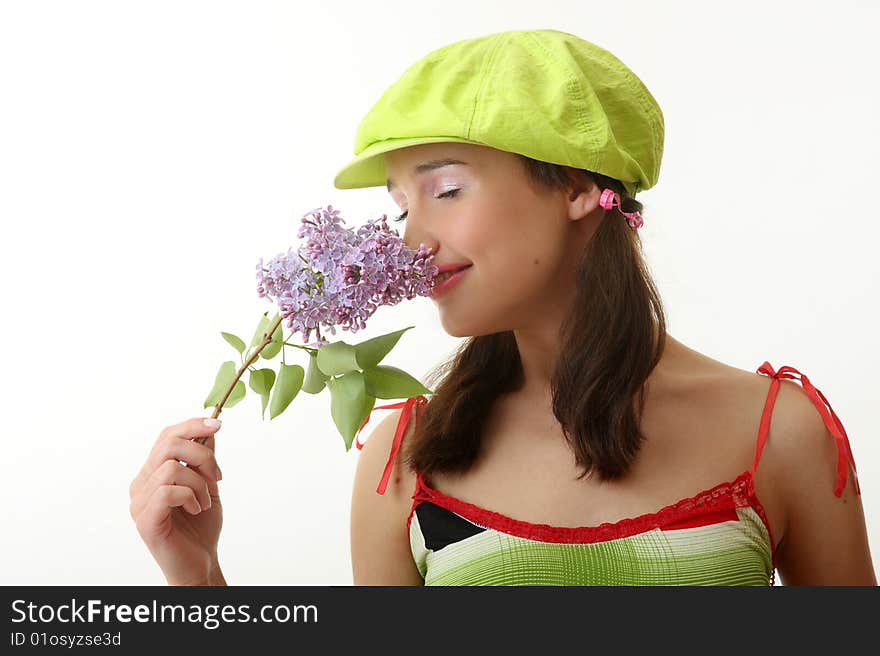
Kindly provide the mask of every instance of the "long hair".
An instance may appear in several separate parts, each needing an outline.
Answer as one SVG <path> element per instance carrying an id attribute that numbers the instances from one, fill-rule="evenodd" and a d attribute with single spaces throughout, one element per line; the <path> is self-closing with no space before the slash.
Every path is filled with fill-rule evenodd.
<path id="1" fill-rule="evenodd" d="M 644 382 L 661 358 L 665 342 L 666 320 L 661 300 L 642 254 L 640 238 L 616 208 L 607 212 L 585 247 L 577 270 L 575 298 L 559 329 L 560 351 L 551 376 L 552 409 L 575 456 L 576 464 L 584 469 L 579 478 L 594 470 L 601 480 L 619 479 L 627 473 L 644 438 L 638 427 L 644 406 Z M 480 452 L 481 440 L 489 409 L 501 394 L 519 389 L 525 381 L 515 337 L 512 330 L 466 338 L 451 358 L 435 367 L 426 376 L 426 385 L 435 391 L 421 411 L 413 436 L 403 444 L 402 457 L 409 468 L 428 476 L 434 472 L 463 473 L 470 469 Z M 623 212 L 643 211 L 643 204 L 631 197 L 619 181 L 595 172 L 539 161 L 520 155 L 531 183 L 547 189 L 566 189 L 566 185 L 589 178 L 601 189 L 610 188 L 619 193 Z"/>

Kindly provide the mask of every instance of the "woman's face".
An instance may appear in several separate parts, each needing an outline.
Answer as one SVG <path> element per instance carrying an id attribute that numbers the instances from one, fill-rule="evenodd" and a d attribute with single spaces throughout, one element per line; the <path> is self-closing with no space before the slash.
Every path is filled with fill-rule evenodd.
<path id="1" fill-rule="evenodd" d="M 541 322 L 556 321 L 573 296 L 575 270 L 583 249 L 604 211 L 598 207 L 599 190 L 592 185 L 573 200 L 565 190 L 542 190 L 530 183 L 522 161 L 517 155 L 485 146 L 446 142 L 401 148 L 384 154 L 392 199 L 405 215 L 404 243 L 415 250 L 421 242 L 434 250 L 434 264 L 472 263 L 455 287 L 435 299 L 445 331 L 451 335 L 461 337 L 537 327 Z M 445 158 L 462 162 L 416 172 L 418 166 Z M 583 221 L 592 213 L 594 221 Z"/>

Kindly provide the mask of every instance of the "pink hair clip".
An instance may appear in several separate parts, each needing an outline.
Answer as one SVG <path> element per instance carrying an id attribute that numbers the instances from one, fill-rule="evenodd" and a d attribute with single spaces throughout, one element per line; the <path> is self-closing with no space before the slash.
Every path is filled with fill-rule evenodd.
<path id="1" fill-rule="evenodd" d="M 620 208 L 620 195 L 609 188 L 605 188 L 601 195 L 599 203 L 604 209 L 611 210 L 616 206 L 622 215 L 627 216 L 627 221 L 631 228 L 636 229 L 640 228 L 643 224 L 643 220 L 641 216 L 640 212 L 623 212 Z"/>

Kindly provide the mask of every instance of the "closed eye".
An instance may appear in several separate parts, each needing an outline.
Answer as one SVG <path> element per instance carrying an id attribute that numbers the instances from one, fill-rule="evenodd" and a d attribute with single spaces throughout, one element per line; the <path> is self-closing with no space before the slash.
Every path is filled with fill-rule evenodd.
<path id="1" fill-rule="evenodd" d="M 454 198 L 461 189 L 452 189 L 439 195 L 435 198 Z M 399 222 L 403 221 L 407 217 L 408 211 L 406 211 L 392 220 L 395 222 Z"/>

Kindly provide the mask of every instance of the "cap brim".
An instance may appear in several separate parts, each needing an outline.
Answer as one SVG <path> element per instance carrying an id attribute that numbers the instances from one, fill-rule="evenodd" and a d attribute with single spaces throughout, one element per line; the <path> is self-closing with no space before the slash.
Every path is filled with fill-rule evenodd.
<path id="1" fill-rule="evenodd" d="M 386 186 L 387 178 L 383 154 L 393 150 L 421 144 L 446 142 L 467 143 L 478 145 L 486 145 L 475 141 L 454 137 L 439 136 L 435 137 L 421 137 L 389 139 L 373 143 L 365 149 L 356 157 L 339 170 L 334 179 L 334 188 L 345 189 L 381 186 Z"/>

